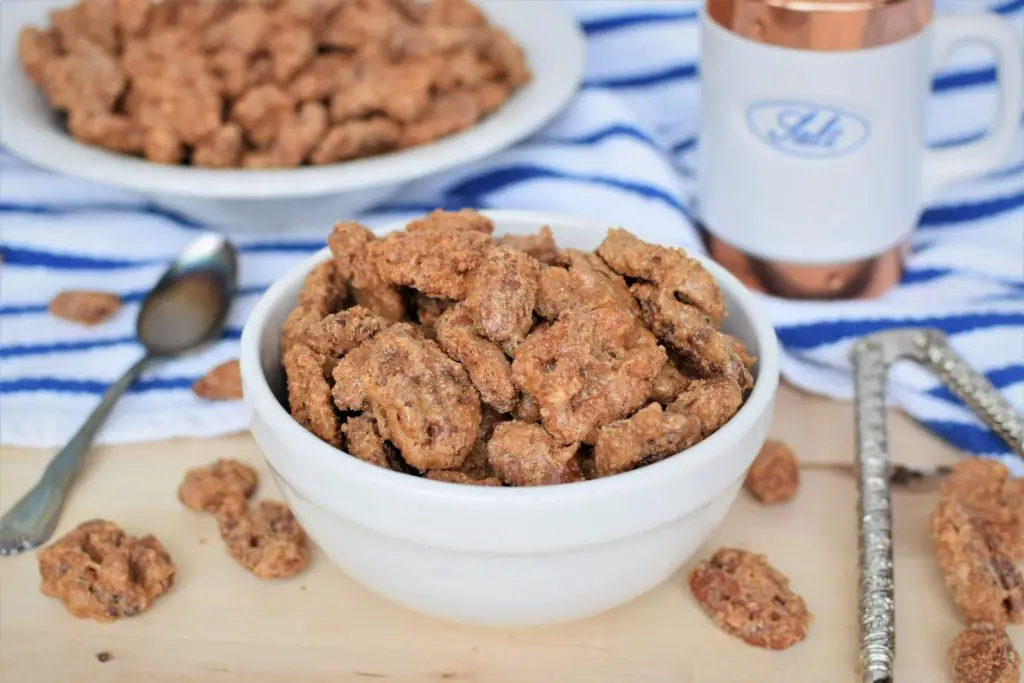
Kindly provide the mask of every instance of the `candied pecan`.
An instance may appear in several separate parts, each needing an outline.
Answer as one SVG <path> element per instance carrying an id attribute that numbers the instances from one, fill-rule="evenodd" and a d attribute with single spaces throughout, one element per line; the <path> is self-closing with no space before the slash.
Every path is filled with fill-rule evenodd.
<path id="1" fill-rule="evenodd" d="M 687 363 L 695 367 L 702 376 L 713 376 L 734 369 L 738 375 L 742 366 L 736 367 L 735 360 L 737 356 L 730 338 L 715 329 L 709 318 L 695 307 L 678 301 L 670 290 L 662 289 L 646 283 L 635 283 L 630 290 L 640 305 L 646 326 L 660 339 L 671 345 Z"/>
<path id="2" fill-rule="evenodd" d="M 422 145 L 453 134 L 472 127 L 481 117 L 481 109 L 475 94 L 468 92 L 454 92 L 437 95 L 418 119 L 405 125 L 401 132 L 398 145 L 404 148 Z"/>
<path id="3" fill-rule="evenodd" d="M 252 152 L 245 155 L 242 166 L 249 168 L 290 167 L 300 165 L 319 143 L 325 135 L 328 126 L 326 109 L 322 104 L 315 102 L 307 102 L 302 105 L 299 111 L 293 113 L 281 123 L 277 131 L 277 136 L 266 151 Z"/>
<path id="4" fill-rule="evenodd" d="M 470 0 L 428 0 L 423 17 L 423 24 L 437 24 L 449 26 L 474 27 L 482 27 L 488 24 L 487 18 Z"/>
<path id="5" fill-rule="evenodd" d="M 242 388 L 239 361 L 235 359 L 220 364 L 193 383 L 192 390 L 197 396 L 209 400 L 240 400 L 242 396 Z"/>
<path id="6" fill-rule="evenodd" d="M 248 56 L 264 45 L 266 37 L 270 34 L 271 24 L 271 16 L 266 10 L 256 5 L 250 5 L 238 9 L 215 23 L 209 26 L 204 35 L 204 47 L 211 52 L 229 50 Z"/>
<path id="7" fill-rule="evenodd" d="M 42 88 L 51 106 L 58 110 L 71 111 L 81 111 L 87 113 L 111 111 L 127 86 L 128 81 L 126 75 L 114 57 L 92 43 L 84 42 L 76 45 L 72 52 L 42 64 Z"/>
<path id="8" fill-rule="evenodd" d="M 667 406 L 675 401 L 690 384 L 693 380 L 683 374 L 670 359 L 655 378 L 652 387 L 650 399 Z"/>
<path id="9" fill-rule="evenodd" d="M 554 260 L 558 250 L 550 226 L 544 225 L 537 234 L 520 235 L 516 234 L 506 234 L 495 241 L 499 245 L 518 250 L 527 253 L 542 263 L 550 265 Z"/>
<path id="10" fill-rule="evenodd" d="M 374 418 L 367 413 L 347 418 L 341 429 L 345 436 L 345 448 L 349 454 L 359 459 L 374 465 L 388 469 L 389 465 L 388 451 L 389 447 L 379 433 Z"/>
<path id="11" fill-rule="evenodd" d="M 112 522 L 97 519 L 84 522 L 54 543 L 38 551 L 37 558 L 42 581 L 41 590 L 44 595 L 59 599 L 70 614 L 78 618 L 90 618 L 99 622 L 110 622 L 122 617 L 135 616 L 148 609 L 155 600 L 170 590 L 174 582 L 175 568 L 170 556 L 157 539 L 151 535 L 138 538 L 128 536 L 122 529 Z"/>
<path id="12" fill-rule="evenodd" d="M 510 363 L 500 348 L 494 343 L 475 334 L 468 304 L 460 303 L 449 308 L 439 319 L 435 327 L 438 344 L 451 358 L 464 366 L 472 383 L 479 392 L 482 401 L 502 413 L 508 413 L 516 407 L 517 391 L 512 381 Z"/>
<path id="13" fill-rule="evenodd" d="M 303 286 L 300 292 L 298 304 L 289 315 L 283 325 L 281 344 L 282 354 L 286 353 L 295 343 L 304 337 L 307 329 L 340 308 L 347 295 L 346 283 L 334 260 L 329 260 L 320 263 L 311 270 L 304 280 Z"/>
<path id="14" fill-rule="evenodd" d="M 145 130 L 143 138 L 143 153 L 146 159 L 155 163 L 170 164 L 177 164 L 184 158 L 185 150 L 182 142 L 171 129 L 162 127 L 155 127 Z"/>
<path id="15" fill-rule="evenodd" d="M 243 94 L 250 85 L 250 66 L 248 56 L 234 50 L 222 50 L 209 56 L 207 64 L 209 70 L 217 84 L 217 89 L 220 94 L 231 100 Z"/>
<path id="16" fill-rule="evenodd" d="M 239 461 L 228 459 L 219 459 L 210 465 L 188 470 L 178 490 L 178 498 L 187 507 L 193 510 L 215 513 L 221 508 L 227 498 L 237 497 L 243 500 L 251 496 L 256 487 L 258 479 L 255 470 Z"/>
<path id="17" fill-rule="evenodd" d="M 345 160 L 384 152 L 395 148 L 400 139 L 400 128 L 396 123 L 385 118 L 372 118 L 367 120 L 351 121 L 332 126 L 308 158 L 310 162 L 317 165 L 330 164 Z"/>
<path id="18" fill-rule="evenodd" d="M 498 75 L 497 69 L 490 63 L 481 59 L 475 50 L 467 48 L 457 51 L 442 62 L 444 67 L 436 75 L 436 87 L 439 92 L 444 93 L 460 90 L 474 91 L 488 81 Z"/>
<path id="19" fill-rule="evenodd" d="M 481 415 L 479 398 L 462 366 L 448 358 L 435 342 L 426 340 L 414 326 L 401 322 L 381 332 L 372 340 L 346 355 L 334 368 L 334 400 L 341 411 L 371 408 L 381 435 L 396 446 L 407 463 L 422 472 L 431 469 L 454 469 L 462 465 L 473 446 L 479 430 Z"/>
<path id="20" fill-rule="evenodd" d="M 146 77 L 157 78 L 158 82 L 165 81 L 172 85 L 186 74 L 194 75 L 205 70 L 205 61 L 201 51 L 201 35 L 182 28 L 166 28 L 158 31 L 150 31 L 148 35 L 127 40 L 122 53 L 120 63 L 125 72 L 134 79 Z M 137 87 L 133 81 L 133 91 Z"/>
<path id="21" fill-rule="evenodd" d="M 45 87 L 47 65 L 60 57 L 61 53 L 56 35 L 52 30 L 44 31 L 34 27 L 23 27 L 19 33 L 18 42 L 18 58 L 23 68 L 32 81 L 39 87 Z"/>
<path id="22" fill-rule="evenodd" d="M 299 23 L 310 25 L 316 27 L 321 27 L 325 26 L 333 12 L 348 0 L 280 0 L 278 12 L 282 15 Z"/>
<path id="23" fill-rule="evenodd" d="M 537 261 L 525 253 L 503 247 L 497 247 L 489 251 L 469 279 L 466 301 L 466 305 L 475 329 L 483 337 L 498 344 L 511 355 L 523 341 L 533 325 L 533 312 L 537 296 L 539 265 Z"/>
<path id="24" fill-rule="evenodd" d="M 519 402 L 514 412 L 515 419 L 525 422 L 541 422 L 540 407 L 535 399 L 525 393 L 521 393 Z"/>
<path id="25" fill-rule="evenodd" d="M 294 106 L 290 98 L 275 85 L 263 85 L 247 91 L 234 105 L 231 110 L 231 118 L 241 125 L 249 140 L 257 146 L 267 146 L 274 141 L 282 127 L 293 116 Z"/>
<path id="26" fill-rule="evenodd" d="M 231 557 L 261 580 L 270 580 L 290 577 L 300 572 L 308 565 L 309 552 L 306 534 L 287 506 L 277 501 L 263 501 L 256 507 L 250 508 L 239 514 L 219 514 L 220 533 Z"/>
<path id="27" fill-rule="evenodd" d="M 106 321 L 118 312 L 123 304 L 117 295 L 110 293 L 80 290 L 63 290 L 50 300 L 48 308 L 51 315 L 66 320 L 90 326 L 96 325 Z"/>
<path id="28" fill-rule="evenodd" d="M 790 589 L 788 579 L 769 564 L 765 556 L 738 549 L 721 548 L 708 560 L 700 561 L 690 573 L 688 581 L 690 589 L 698 603 L 721 629 L 753 646 L 777 650 L 786 649 L 805 639 L 813 619 L 803 600 Z"/>
<path id="29" fill-rule="evenodd" d="M 575 456 L 580 444 L 576 443 L 566 446 L 559 445 L 540 425 L 515 421 L 509 421 L 498 424 L 487 446 L 489 464 L 502 482 L 515 486 L 537 486 L 569 483 L 583 480 Z"/>
<path id="30" fill-rule="evenodd" d="M 967 623 L 988 622 L 1000 629 L 1008 623 L 1024 623 L 1024 581 L 1013 557 L 1001 549 L 998 536 L 982 518 L 971 516 L 967 508 L 953 497 L 943 497 L 931 515 L 931 532 L 933 549 L 947 587 L 961 615 Z"/>
<path id="31" fill-rule="evenodd" d="M 74 6 L 54 10 L 50 15 L 50 21 L 64 48 L 69 51 L 80 49 L 83 44 L 90 44 L 112 55 L 118 49 L 118 39 L 115 23 L 111 20 L 116 11 L 114 0 L 80 0 Z"/>
<path id="32" fill-rule="evenodd" d="M 329 314 L 320 321 L 306 330 L 303 341 L 314 352 L 328 356 L 340 357 L 371 339 L 378 333 L 389 326 L 391 322 L 375 314 L 362 306 L 357 305 L 337 313 Z"/>
<path id="33" fill-rule="evenodd" d="M 295 76 L 288 85 L 288 93 L 292 98 L 300 101 L 313 100 L 323 100 L 329 98 L 334 94 L 354 84 L 356 80 L 357 63 L 351 56 L 338 53 L 330 53 L 315 56 L 308 66 Z"/>
<path id="34" fill-rule="evenodd" d="M 577 308 L 566 311 L 549 328 L 534 330 L 518 349 L 512 365 L 514 383 L 538 402 L 542 424 L 555 438 L 564 443 L 582 442 L 594 444 L 598 428 L 632 413 L 647 402 L 654 379 L 667 360 L 666 352 L 648 331 L 639 326 L 629 314 L 615 309 L 582 310 Z"/>
<path id="35" fill-rule="evenodd" d="M 425 230 L 473 231 L 484 233 L 489 235 L 493 233 L 494 227 L 493 221 L 477 211 L 472 209 L 462 209 L 455 211 L 436 209 L 425 216 L 411 221 L 405 227 L 405 231 L 410 233 Z"/>
<path id="36" fill-rule="evenodd" d="M 621 310 L 639 319 L 640 310 L 623 278 L 612 271 L 597 256 L 572 249 L 557 251 L 553 261 L 559 266 L 549 266 L 541 272 L 538 285 L 537 312 L 543 319 L 554 320 L 562 311 L 572 308 L 596 309 L 609 307 Z"/>
<path id="37" fill-rule="evenodd" d="M 115 0 L 114 17 L 114 23 L 122 36 L 135 36 L 146 30 L 152 5 L 152 0 Z"/>
<path id="38" fill-rule="evenodd" d="M 489 235 L 471 230 L 420 229 L 413 232 L 392 232 L 384 238 L 370 243 L 367 248 L 368 255 L 375 263 L 381 277 L 391 283 L 412 287 L 429 296 L 458 300 L 465 299 L 468 291 L 470 273 L 478 267 L 492 244 Z"/>
<path id="39" fill-rule="evenodd" d="M 494 27 L 484 31 L 478 39 L 482 50 L 482 56 L 497 68 L 497 75 L 515 87 L 523 86 L 531 80 L 531 74 L 522 48 L 502 29 Z"/>
<path id="40" fill-rule="evenodd" d="M 596 251 L 599 256 L 616 272 L 626 277 L 635 278 L 655 283 L 679 303 L 691 305 L 709 318 L 710 324 L 717 325 L 725 313 L 724 300 L 712 276 L 698 261 L 688 256 L 683 249 L 648 244 L 623 229 L 611 229 Z"/>
<path id="41" fill-rule="evenodd" d="M 948 657 L 954 683 L 1019 683 L 1021 679 L 1021 658 L 1005 631 L 994 628 L 991 624 L 980 623 L 968 626 L 958 634 L 949 648 Z"/>
<path id="42" fill-rule="evenodd" d="M 501 481 L 494 477 L 476 478 L 459 471 L 447 470 L 433 470 L 427 472 L 423 477 L 427 479 L 458 484 L 463 484 L 485 486 L 502 486 Z"/>
<path id="43" fill-rule="evenodd" d="M 143 150 L 144 135 L 132 119 L 123 116 L 102 112 L 76 109 L 70 112 L 68 119 L 68 130 L 74 138 L 86 144 L 97 145 L 107 149 L 127 153 L 139 153 Z"/>
<path id="44" fill-rule="evenodd" d="M 957 462 L 942 484 L 941 492 L 943 496 L 956 499 L 974 516 L 982 518 L 997 537 L 1002 549 L 1018 560 L 1024 559 L 1024 479 L 1015 479 L 1011 477 L 1007 468 L 996 460 L 976 458 L 969 458 Z"/>
<path id="45" fill-rule="evenodd" d="M 768 505 L 789 501 L 795 494 L 799 486 L 799 465 L 791 448 L 782 442 L 769 439 L 765 443 L 754 460 L 745 478 L 744 487 L 761 503 Z"/>
<path id="46" fill-rule="evenodd" d="M 395 10 L 395 6 L 388 2 L 360 0 L 355 2 L 347 2 L 332 14 L 329 24 L 325 27 L 319 41 L 329 47 L 355 50 L 374 46 L 387 39 L 402 26 L 408 23 L 408 18 Z"/>
<path id="47" fill-rule="evenodd" d="M 398 289 L 382 278 L 368 253 L 368 248 L 376 239 L 373 233 L 366 227 L 354 222 L 340 222 L 335 225 L 327 241 L 333 255 L 333 260 L 341 277 L 348 282 L 355 303 L 362 306 L 389 321 L 397 322 L 405 319 L 405 306 Z"/>
<path id="48" fill-rule="evenodd" d="M 737 384 L 732 380 L 724 378 L 718 378 L 707 380 L 693 380 L 675 401 L 668 406 L 669 411 L 693 415 L 700 420 L 702 434 L 705 438 L 717 430 L 736 414 L 743 402 L 742 392 Z"/>
<path id="49" fill-rule="evenodd" d="M 278 83 L 284 84 L 309 64 L 317 53 L 317 46 L 315 32 L 313 26 L 285 19 L 284 21 L 278 21 L 273 24 L 264 41 L 271 62 L 273 75 Z"/>
<path id="50" fill-rule="evenodd" d="M 339 419 L 332 400 L 331 388 L 325 376 L 325 365 L 328 359 L 300 343 L 295 343 L 284 353 L 283 364 L 287 381 L 288 402 L 292 416 L 306 429 L 325 442 L 336 447 L 340 447 L 340 434 Z"/>
<path id="51" fill-rule="evenodd" d="M 512 88 L 509 84 L 504 82 L 489 81 L 480 84 L 472 91 L 476 99 L 478 107 L 483 115 L 488 115 L 495 111 L 508 100 L 512 92 Z"/>
<path id="52" fill-rule="evenodd" d="M 594 460 L 598 475 L 603 476 L 626 471 L 666 458 L 690 447 L 701 439 L 700 421 L 694 416 L 664 411 L 659 403 L 652 403 L 629 418 L 609 423 L 600 429 L 594 449 Z"/>
<path id="53" fill-rule="evenodd" d="M 243 133 L 241 127 L 234 123 L 226 123 L 197 143 L 193 150 L 191 159 L 194 166 L 216 168 L 227 168 L 237 166 L 244 147 Z"/>

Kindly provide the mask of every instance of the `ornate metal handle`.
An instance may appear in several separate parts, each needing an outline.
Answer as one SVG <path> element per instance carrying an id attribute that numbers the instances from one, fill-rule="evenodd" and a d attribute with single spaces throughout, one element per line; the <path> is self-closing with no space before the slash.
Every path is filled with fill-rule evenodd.
<path id="1" fill-rule="evenodd" d="M 971 368 L 949 345 L 942 331 L 927 329 L 920 331 L 915 340 L 914 359 L 935 373 L 948 388 L 977 414 L 979 418 L 999 436 L 1020 456 L 1024 458 L 1024 420 L 985 377 Z"/>
<path id="2" fill-rule="evenodd" d="M 895 617 L 891 501 L 890 481 L 892 468 L 887 442 L 887 429 L 884 396 L 885 382 L 889 359 L 881 342 L 868 338 L 854 344 L 853 352 L 857 450 L 860 593 L 860 646 L 861 668 L 864 683 L 892 683 L 895 652 Z"/>

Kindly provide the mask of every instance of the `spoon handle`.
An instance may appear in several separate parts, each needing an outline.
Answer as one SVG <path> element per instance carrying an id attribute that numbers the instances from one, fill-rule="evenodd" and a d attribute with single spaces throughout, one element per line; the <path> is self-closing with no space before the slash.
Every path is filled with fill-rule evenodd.
<path id="1" fill-rule="evenodd" d="M 860 646 L 862 683 L 892 683 L 895 651 L 895 621 L 891 499 L 892 465 L 888 448 L 884 394 L 888 363 L 882 343 L 869 338 L 855 344 L 853 350 L 857 451 L 860 590 Z"/>
<path id="2" fill-rule="evenodd" d="M 0 555 L 16 554 L 38 546 L 47 541 L 55 530 L 66 494 L 84 462 L 85 456 L 97 433 L 124 392 L 133 384 L 152 361 L 152 357 L 147 354 L 128 369 L 123 376 L 111 385 L 104 394 L 100 402 L 77 432 L 59 452 L 52 458 L 39 482 L 13 507 L 0 520 Z"/>

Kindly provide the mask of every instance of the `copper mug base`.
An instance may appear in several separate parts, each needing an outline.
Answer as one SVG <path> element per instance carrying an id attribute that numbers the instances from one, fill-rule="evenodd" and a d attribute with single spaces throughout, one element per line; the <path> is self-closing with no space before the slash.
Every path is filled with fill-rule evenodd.
<path id="1" fill-rule="evenodd" d="M 711 257 L 751 289 L 780 298 L 802 300 L 848 300 L 877 298 L 900 282 L 909 245 L 906 241 L 879 255 L 862 261 L 830 265 L 813 266 L 784 263 L 756 258 L 711 235 L 706 229 L 700 228 L 702 239 Z"/>

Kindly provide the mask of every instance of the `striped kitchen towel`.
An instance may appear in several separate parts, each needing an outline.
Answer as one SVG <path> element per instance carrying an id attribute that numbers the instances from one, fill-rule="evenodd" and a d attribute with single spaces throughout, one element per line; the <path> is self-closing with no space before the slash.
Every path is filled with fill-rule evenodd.
<path id="1" fill-rule="evenodd" d="M 384 206 L 361 219 L 372 225 L 403 219 L 438 206 L 552 210 L 633 228 L 696 251 L 702 250 L 690 220 L 698 107 L 696 3 L 690 2 L 596 1 L 564 2 L 577 17 L 588 38 L 588 63 L 584 86 L 564 114 L 531 139 L 485 161 L 410 186 L 398 205 Z M 0 251 L 0 443 L 55 447 L 72 435 L 108 384 L 142 352 L 132 337 L 137 304 L 171 258 L 202 229 L 129 193 L 50 174 L 3 155 L 0 159 Z M 881 300 L 843 303 L 788 302 L 762 296 L 783 345 L 782 372 L 789 382 L 813 392 L 847 400 L 852 395 L 847 350 L 857 336 L 896 325 L 932 325 L 949 333 L 954 348 L 988 376 L 1018 410 L 1024 409 L 1024 135 L 1003 169 L 951 188 L 922 214 L 903 283 Z M 217 363 L 235 357 L 241 328 L 256 299 L 270 282 L 322 245 L 329 226 L 320 225 L 269 238 L 240 236 L 241 293 L 223 340 L 198 355 L 165 364 L 143 378 L 118 407 L 99 439 L 107 443 L 208 436 L 245 429 L 246 420 L 241 403 L 202 403 L 190 393 L 191 382 Z M 932 145 L 951 146 L 980 137 L 996 106 L 993 65 L 984 50 L 964 49 L 935 77 L 926 130 Z M 1024 474 L 1000 441 L 932 377 L 912 367 L 897 366 L 892 376 L 891 398 L 925 426 L 969 454 L 1002 456 Z M 66 287 L 118 291 L 128 304 L 113 321 L 87 330 L 52 318 L 45 311 L 49 298 Z M 988 5 L 1024 30 L 1024 0 L 991 0 Z M 989 0 L 964 0 L 943 9 L 978 8 Z"/>

